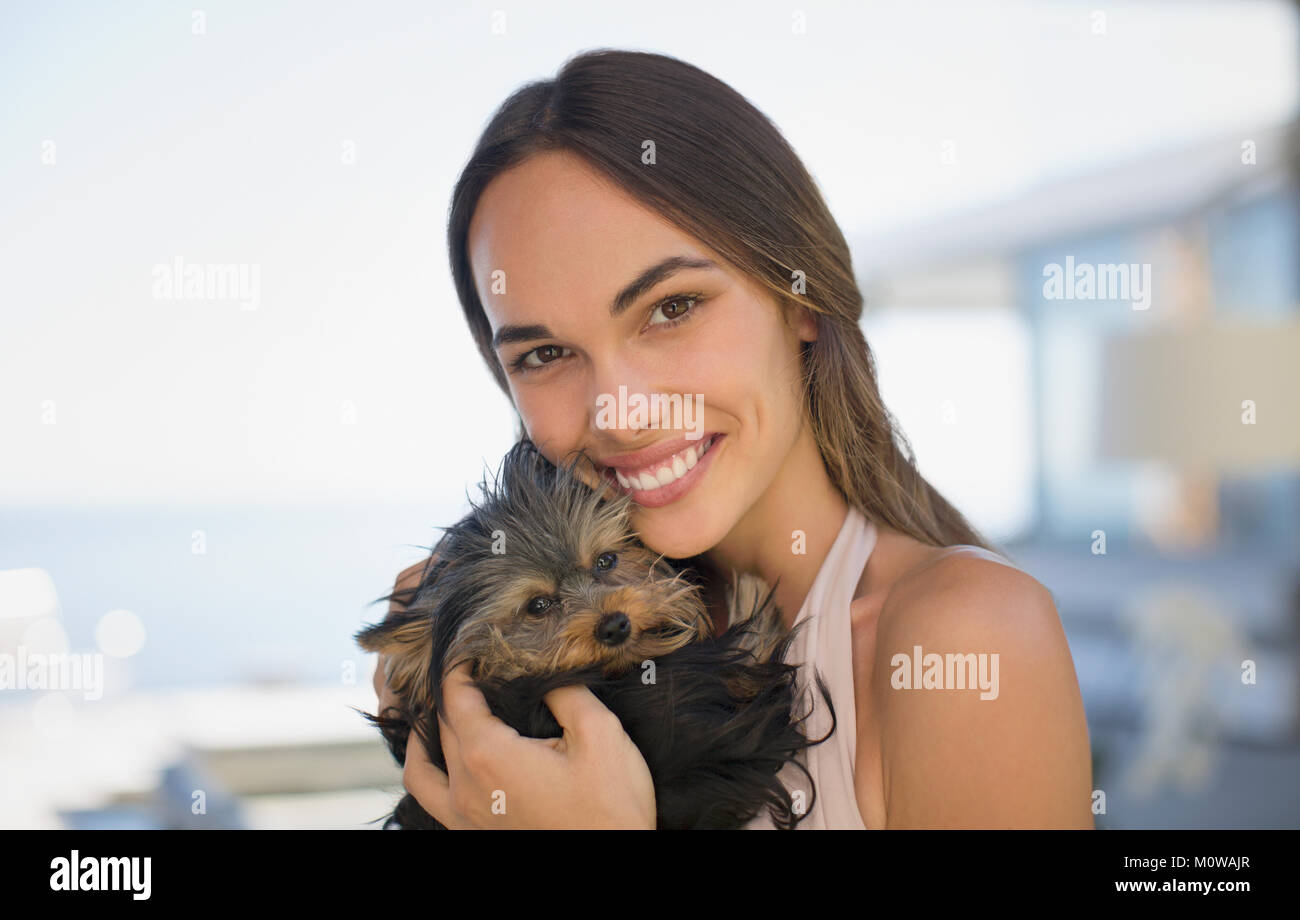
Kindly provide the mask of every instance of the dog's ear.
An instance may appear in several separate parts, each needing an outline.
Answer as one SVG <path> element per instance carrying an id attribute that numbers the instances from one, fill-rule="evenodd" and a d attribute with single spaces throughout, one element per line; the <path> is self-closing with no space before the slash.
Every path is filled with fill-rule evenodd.
<path id="1" fill-rule="evenodd" d="M 386 665 L 386 684 L 395 694 L 408 699 L 424 699 L 433 638 L 431 621 L 426 611 L 401 610 L 392 614 L 382 622 L 366 628 L 356 635 L 356 640 L 363 649 L 383 655 Z"/>
<path id="2" fill-rule="evenodd" d="M 390 601 L 389 612 L 383 621 L 359 631 L 354 637 L 360 648 L 383 655 L 386 667 L 386 682 L 390 690 L 402 697 L 419 699 L 422 692 L 432 647 L 432 626 L 428 609 L 414 602 L 416 598 L 435 578 L 435 573 L 446 568 L 436 550 L 428 561 L 404 570 L 398 578 L 393 592 L 381 599 Z"/>

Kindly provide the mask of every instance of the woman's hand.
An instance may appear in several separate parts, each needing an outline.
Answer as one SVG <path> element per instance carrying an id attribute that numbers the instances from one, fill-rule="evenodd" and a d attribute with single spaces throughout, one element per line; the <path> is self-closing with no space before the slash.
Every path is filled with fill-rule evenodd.
<path id="1" fill-rule="evenodd" d="M 469 678 L 469 664 L 461 664 L 448 674 L 444 686 L 447 720 L 439 718 L 441 743 L 447 764 L 447 774 L 432 764 L 416 738 L 408 744 L 402 783 L 428 813 L 450 829 L 582 828 L 587 829 L 655 829 L 656 823 L 654 788 L 647 764 L 619 721 L 584 685 L 567 686 L 550 691 L 543 699 L 564 732 L 559 739 L 527 739 L 492 715 L 485 699 Z"/>

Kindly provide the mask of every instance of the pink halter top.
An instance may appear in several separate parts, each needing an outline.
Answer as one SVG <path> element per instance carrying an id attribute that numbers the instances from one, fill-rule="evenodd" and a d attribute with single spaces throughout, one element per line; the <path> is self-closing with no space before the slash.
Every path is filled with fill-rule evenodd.
<path id="1" fill-rule="evenodd" d="M 805 766 L 815 785 L 816 799 L 811 805 L 806 776 L 792 764 L 786 764 L 778 777 L 792 793 L 802 790 L 807 813 L 796 829 L 867 829 L 858 807 L 855 784 L 856 722 L 850 610 L 854 593 L 877 542 L 877 526 L 851 505 L 840 531 L 818 573 L 795 622 L 802 624 L 786 655 L 785 662 L 800 665 L 796 682 L 804 706 L 812 705 L 811 714 L 803 725 L 807 736 L 821 739 L 831 727 L 831 717 L 811 676 L 814 663 L 825 682 L 835 709 L 836 727 L 829 739 L 804 751 L 797 760 Z M 961 544 L 950 546 L 936 557 L 964 553 L 1024 571 L 1002 556 L 976 546 Z M 745 829 L 775 829 L 765 809 L 747 824 Z"/>
<path id="2" fill-rule="evenodd" d="M 876 526 L 851 505 L 845 520 L 804 601 L 796 622 L 801 624 L 784 660 L 800 666 L 796 681 L 805 707 L 811 701 L 812 713 L 804 723 L 804 732 L 812 738 L 822 738 L 831 727 L 831 717 L 811 676 L 813 662 L 825 681 L 835 709 L 836 729 L 829 739 L 804 751 L 798 758 L 814 780 L 816 795 L 814 802 L 807 786 L 807 777 L 793 765 L 787 763 L 778 777 L 792 793 L 804 792 L 802 807 L 809 810 L 797 829 L 867 829 L 858 807 L 854 779 L 856 724 L 850 614 L 854 593 L 877 540 Z M 745 829 L 775 829 L 765 809 L 747 825 Z"/>

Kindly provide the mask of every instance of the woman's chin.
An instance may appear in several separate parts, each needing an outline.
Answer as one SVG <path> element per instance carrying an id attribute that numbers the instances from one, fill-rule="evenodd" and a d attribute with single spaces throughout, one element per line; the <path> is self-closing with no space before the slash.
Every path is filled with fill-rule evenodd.
<path id="1" fill-rule="evenodd" d="M 701 554 L 716 545 L 725 534 L 714 536 L 699 516 L 682 516 L 680 521 L 671 513 L 669 508 L 657 509 L 636 509 L 630 523 L 643 543 L 653 551 L 673 559 L 685 559 Z"/>

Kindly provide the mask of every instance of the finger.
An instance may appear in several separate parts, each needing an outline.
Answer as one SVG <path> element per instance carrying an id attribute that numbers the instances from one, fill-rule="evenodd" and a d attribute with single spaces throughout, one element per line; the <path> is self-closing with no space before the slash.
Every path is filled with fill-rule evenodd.
<path id="1" fill-rule="evenodd" d="M 492 714 L 485 698 L 472 681 L 470 662 L 462 662 L 446 674 L 443 683 L 444 701 L 449 720 L 461 721 Z"/>
<path id="2" fill-rule="evenodd" d="M 544 702 L 563 730 L 565 741 L 576 746 L 606 727 L 622 726 L 617 720 L 607 721 L 602 718 L 613 715 L 585 685 L 575 684 L 552 689 L 543 698 Z"/>
<path id="3" fill-rule="evenodd" d="M 439 713 L 438 720 L 440 728 L 440 739 L 442 747 L 444 760 L 447 765 L 448 776 L 453 770 L 459 775 L 464 775 L 464 765 L 461 755 L 460 742 L 455 733 Z"/>
<path id="4" fill-rule="evenodd" d="M 426 812 L 450 829 L 457 829 L 462 825 L 452 803 L 448 775 L 431 763 L 423 744 L 413 734 L 408 742 L 403 772 L 403 785 Z"/>
<path id="5" fill-rule="evenodd" d="M 444 705 L 447 721 L 451 732 L 482 739 L 486 743 L 497 745 L 519 737 L 518 732 L 493 715 L 486 699 L 472 680 L 470 663 L 463 662 L 449 672 L 443 681 Z"/>
<path id="6" fill-rule="evenodd" d="M 447 767 L 447 800 L 460 825 L 467 828 L 480 828 L 469 814 L 462 814 L 456 810 L 455 798 L 450 789 L 450 777 L 456 775 L 458 788 L 462 790 L 462 801 L 466 800 L 463 793 L 465 789 L 475 789 L 476 777 L 471 774 L 462 757 L 461 743 L 444 719 L 439 714 L 439 721 L 444 759 Z"/>
<path id="7" fill-rule="evenodd" d="M 497 786 L 511 786 L 509 775 L 512 769 L 516 778 L 529 775 L 531 769 L 525 766 L 520 774 L 521 764 L 537 767 L 544 764 L 547 757 L 553 758 L 565 752 L 565 738 L 536 739 L 522 736 L 494 717 L 488 717 L 497 722 L 512 736 L 507 746 L 493 746 L 494 766 L 481 768 L 478 773 L 472 772 L 463 759 L 461 742 L 445 721 L 439 717 L 443 754 L 446 764 L 448 782 L 445 794 L 451 810 L 455 811 L 455 802 L 470 803 L 465 812 L 454 812 L 460 828 L 481 829 L 505 827 L 504 820 L 491 810 L 492 794 L 489 790 Z M 458 791 L 453 794 L 450 787 L 453 776 Z"/>

